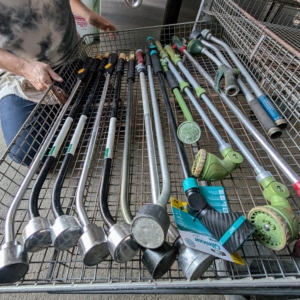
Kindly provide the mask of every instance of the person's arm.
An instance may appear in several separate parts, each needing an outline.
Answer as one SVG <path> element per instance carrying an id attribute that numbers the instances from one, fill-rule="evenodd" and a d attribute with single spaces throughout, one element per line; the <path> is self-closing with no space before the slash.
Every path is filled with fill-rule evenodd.
<path id="1" fill-rule="evenodd" d="M 71 8 L 73 13 L 80 16 L 86 20 L 89 23 L 94 26 L 103 30 L 104 31 L 116 31 L 116 28 L 108 21 L 91 10 L 84 4 L 79 0 L 70 0 L 70 2 Z"/>
<path id="2" fill-rule="evenodd" d="M 0 48 L 0 68 L 26 78 L 38 91 L 46 91 L 54 80 L 58 82 L 62 82 L 63 80 L 58 74 L 53 71 L 49 65 L 42 62 L 35 61 L 33 62 L 29 62 L 5 50 Z M 56 95 L 61 102 L 65 101 L 67 96 L 62 90 L 56 87 Z"/>

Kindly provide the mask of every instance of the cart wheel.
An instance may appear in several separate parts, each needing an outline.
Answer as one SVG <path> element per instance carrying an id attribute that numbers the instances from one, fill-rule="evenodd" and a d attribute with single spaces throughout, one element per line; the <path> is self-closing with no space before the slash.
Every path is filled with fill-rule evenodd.
<path id="1" fill-rule="evenodd" d="M 292 234 L 284 218 L 277 212 L 270 207 L 260 206 L 261 207 L 256 207 L 250 210 L 248 217 L 250 221 L 255 227 L 255 231 L 254 235 L 257 240 L 263 245 L 272 250 L 278 251 L 281 250 L 288 244 L 292 241 Z"/>
<path id="2" fill-rule="evenodd" d="M 197 178 L 199 177 L 201 173 L 205 163 L 206 159 L 206 150 L 202 149 L 200 149 L 197 154 L 194 162 L 192 168 L 192 175 Z"/>

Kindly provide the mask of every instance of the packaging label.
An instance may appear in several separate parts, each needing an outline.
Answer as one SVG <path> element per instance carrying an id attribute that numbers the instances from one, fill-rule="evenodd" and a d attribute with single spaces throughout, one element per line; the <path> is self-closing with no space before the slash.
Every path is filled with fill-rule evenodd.
<path id="1" fill-rule="evenodd" d="M 242 265 L 244 265 L 244 261 L 237 253 L 229 254 L 227 250 L 220 244 L 204 226 L 200 221 L 189 214 L 186 209 L 187 202 L 183 202 L 175 198 L 171 197 L 171 205 L 175 221 L 181 236 L 186 246 L 193 248 L 223 259 L 229 261 Z M 221 213 L 225 213 L 229 212 L 229 209 L 224 189 L 222 186 L 207 186 L 203 187 L 199 187 L 200 192 L 206 199 L 209 204 L 217 211 Z"/>

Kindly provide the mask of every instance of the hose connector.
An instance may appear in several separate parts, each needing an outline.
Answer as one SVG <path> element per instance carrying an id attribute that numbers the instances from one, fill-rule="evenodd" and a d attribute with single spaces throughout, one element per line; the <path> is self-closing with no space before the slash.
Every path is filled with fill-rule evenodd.
<path id="1" fill-rule="evenodd" d="M 270 201 L 270 205 L 258 206 L 251 209 L 248 215 L 248 218 L 255 227 L 255 236 L 263 245 L 272 250 L 278 251 L 282 249 L 296 238 L 299 229 L 297 220 L 292 208 L 287 199 L 290 194 L 286 186 L 278 182 L 271 176 L 262 180 L 260 183 L 263 188 L 263 194 L 266 200 Z"/>
<path id="2" fill-rule="evenodd" d="M 234 170 L 238 168 L 243 161 L 242 155 L 235 151 L 231 148 L 225 148 L 221 153 L 223 157 L 223 160 L 211 153 L 206 152 L 204 149 L 200 149 L 196 157 L 192 167 L 192 172 L 193 176 L 202 180 L 211 182 L 221 180 L 231 174 Z"/>
<path id="3" fill-rule="evenodd" d="M 224 64 L 222 64 L 218 69 L 215 80 L 215 91 L 219 93 L 219 86 L 221 80 L 224 76 L 225 82 L 224 90 L 227 96 L 232 96 L 230 97 L 236 96 L 239 92 L 240 90 L 236 80 L 240 73 L 239 69 L 234 69 L 229 67 Z"/>

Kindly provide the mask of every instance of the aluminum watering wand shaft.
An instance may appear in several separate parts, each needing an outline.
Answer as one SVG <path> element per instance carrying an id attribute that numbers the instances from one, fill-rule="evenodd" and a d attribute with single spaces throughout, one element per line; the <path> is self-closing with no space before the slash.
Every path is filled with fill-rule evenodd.
<path id="1" fill-rule="evenodd" d="M 278 126 L 282 129 L 284 129 L 287 127 L 287 123 L 285 119 L 280 115 L 272 103 L 268 98 L 262 91 L 252 78 L 251 76 L 243 65 L 239 60 L 230 47 L 226 43 L 219 39 L 218 39 L 211 34 L 209 30 L 205 29 L 201 33 L 204 39 L 209 40 L 223 47 L 229 55 L 247 81 L 250 86 L 258 99 L 258 100 L 269 115 L 276 124 Z"/>
<path id="2" fill-rule="evenodd" d="M 274 139 L 279 137 L 282 135 L 282 131 L 280 129 L 270 117 L 259 102 L 257 98 L 254 97 L 249 90 L 240 77 L 237 77 L 237 81 L 251 109 L 258 120 L 260 124 L 264 129 L 267 132 L 268 136 Z M 195 37 L 200 38 L 201 36 L 201 41 L 205 46 L 214 51 L 222 63 L 230 67 L 230 65 L 226 58 L 216 46 L 210 43 L 202 38 L 200 32 Z"/>

